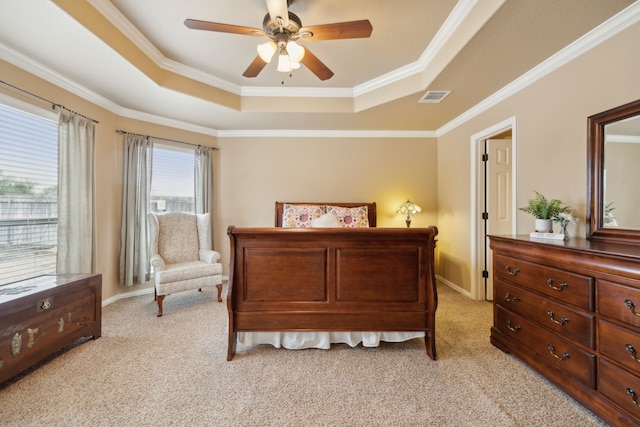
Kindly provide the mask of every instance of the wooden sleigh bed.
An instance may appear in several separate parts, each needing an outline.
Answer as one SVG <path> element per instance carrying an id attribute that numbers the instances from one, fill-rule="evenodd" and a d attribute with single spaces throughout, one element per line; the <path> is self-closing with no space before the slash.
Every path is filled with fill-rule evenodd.
<path id="1" fill-rule="evenodd" d="M 231 250 L 227 303 L 229 318 L 228 361 L 234 357 L 239 334 L 267 332 L 280 333 L 284 331 L 298 333 L 318 332 L 331 333 L 369 331 L 400 335 L 410 332 L 409 338 L 424 334 L 426 352 L 431 359 L 436 359 L 435 336 L 435 313 L 437 306 L 437 295 L 434 272 L 434 253 L 437 228 L 376 228 L 376 203 L 296 203 L 296 205 L 314 205 L 346 207 L 366 206 L 369 228 L 283 228 L 283 209 L 292 203 L 276 202 L 276 227 L 246 228 L 228 226 Z"/>

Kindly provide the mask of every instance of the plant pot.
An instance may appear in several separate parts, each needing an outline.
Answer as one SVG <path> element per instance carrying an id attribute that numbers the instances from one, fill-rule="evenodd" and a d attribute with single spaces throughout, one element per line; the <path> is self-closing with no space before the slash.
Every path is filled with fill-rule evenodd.
<path id="1" fill-rule="evenodd" d="M 551 219 L 535 219 L 535 231 L 541 233 L 553 233 L 553 223 Z"/>

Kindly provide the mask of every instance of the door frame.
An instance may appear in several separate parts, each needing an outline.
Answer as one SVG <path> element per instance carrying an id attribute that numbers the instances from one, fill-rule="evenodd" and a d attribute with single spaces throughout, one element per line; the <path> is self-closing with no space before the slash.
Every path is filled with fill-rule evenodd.
<path id="1" fill-rule="evenodd" d="M 484 250 L 482 250 L 483 234 L 481 211 L 481 196 L 484 196 L 482 158 L 482 142 L 511 129 L 512 133 L 512 147 L 511 152 L 512 172 L 511 193 L 512 201 L 512 233 L 515 234 L 517 229 L 516 222 L 516 202 L 517 134 L 517 118 L 513 116 L 507 119 L 481 131 L 471 136 L 470 141 L 470 177 L 471 181 L 470 186 L 470 228 L 471 232 L 470 257 L 470 293 L 472 298 L 476 300 L 485 300 L 484 282 L 482 276 L 482 272 L 484 264 Z"/>

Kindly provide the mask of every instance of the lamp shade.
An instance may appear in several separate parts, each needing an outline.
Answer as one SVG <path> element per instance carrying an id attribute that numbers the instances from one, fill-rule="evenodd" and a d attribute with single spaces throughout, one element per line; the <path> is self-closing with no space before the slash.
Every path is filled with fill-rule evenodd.
<path id="1" fill-rule="evenodd" d="M 405 201 L 407 202 L 402 203 L 395 213 L 401 214 L 405 214 L 407 215 L 405 220 L 407 227 L 410 227 L 411 219 L 410 215 L 418 213 L 423 210 L 418 205 L 414 203 L 409 200 Z"/>
<path id="2" fill-rule="evenodd" d="M 267 42 L 259 45 L 257 47 L 258 54 L 262 60 L 266 63 L 270 62 L 277 49 L 277 46 L 274 41 L 271 40 Z"/>
<path id="3" fill-rule="evenodd" d="M 290 58 L 287 53 L 285 49 L 282 49 L 279 55 L 278 62 L 277 71 L 282 72 L 288 72 L 292 71 L 292 68 Z"/>
<path id="4" fill-rule="evenodd" d="M 294 41 L 288 41 L 286 48 L 292 63 L 299 63 L 303 58 L 305 54 L 305 49 Z"/>
<path id="5" fill-rule="evenodd" d="M 407 202 L 402 203 L 398 209 L 397 208 L 396 213 L 401 214 L 414 214 L 418 213 L 422 211 L 421 207 L 414 203 L 409 200 L 405 201 Z"/>

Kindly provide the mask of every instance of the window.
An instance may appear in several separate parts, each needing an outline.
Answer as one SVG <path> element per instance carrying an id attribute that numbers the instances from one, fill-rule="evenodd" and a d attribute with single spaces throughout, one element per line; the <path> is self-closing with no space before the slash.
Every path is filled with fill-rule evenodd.
<path id="1" fill-rule="evenodd" d="M 0 285 L 56 271 L 58 209 L 57 204 L 58 158 L 58 126 L 55 120 L 29 113 L 25 111 L 0 104 Z"/>
<path id="2" fill-rule="evenodd" d="M 151 212 L 188 212 L 195 213 L 195 153 L 194 149 L 165 145 L 154 142 L 151 191 Z"/>

